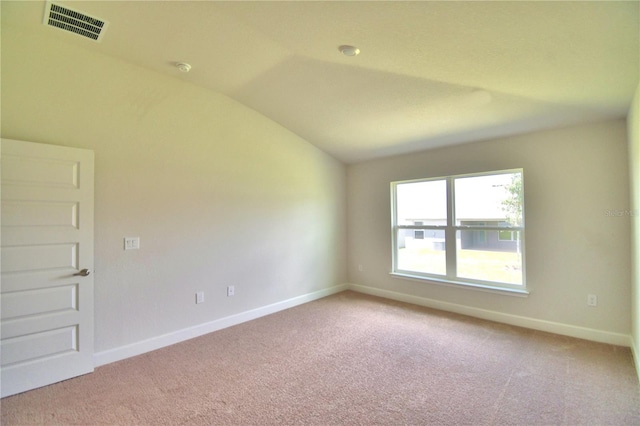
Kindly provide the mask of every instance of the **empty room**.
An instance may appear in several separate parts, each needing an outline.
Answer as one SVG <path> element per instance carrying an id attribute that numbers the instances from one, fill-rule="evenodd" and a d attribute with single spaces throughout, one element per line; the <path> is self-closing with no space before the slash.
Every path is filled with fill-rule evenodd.
<path id="1" fill-rule="evenodd" d="M 422 1 L 1 1 L 1 238 L 0 407 L 2 424 L 221 425 L 503 425 L 640 425 L 640 1 Z"/>

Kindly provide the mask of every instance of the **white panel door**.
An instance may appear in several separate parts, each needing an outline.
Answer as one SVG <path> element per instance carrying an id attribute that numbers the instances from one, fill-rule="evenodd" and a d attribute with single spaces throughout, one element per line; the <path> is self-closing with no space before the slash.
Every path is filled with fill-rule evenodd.
<path id="1" fill-rule="evenodd" d="M 2 397 L 33 389 L 93 371 L 93 190 L 94 156 L 93 151 L 3 139 L 1 145 L 2 208 L 1 213 L 0 362 Z"/>

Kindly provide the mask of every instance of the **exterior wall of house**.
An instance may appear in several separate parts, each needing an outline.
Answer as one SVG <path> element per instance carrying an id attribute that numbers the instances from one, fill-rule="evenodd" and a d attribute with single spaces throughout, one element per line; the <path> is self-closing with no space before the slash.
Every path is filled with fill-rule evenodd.
<path id="1" fill-rule="evenodd" d="M 505 235 L 501 239 L 501 231 L 493 230 L 462 230 L 460 237 L 460 245 L 461 249 L 478 250 L 503 251 L 508 252 L 516 252 L 518 249 L 518 242 L 510 230 L 503 231 L 508 233 L 511 239 L 505 239 Z M 499 226 L 501 222 L 495 221 L 497 222 L 482 222 L 487 226 Z M 462 225 L 470 224 L 463 221 Z"/>

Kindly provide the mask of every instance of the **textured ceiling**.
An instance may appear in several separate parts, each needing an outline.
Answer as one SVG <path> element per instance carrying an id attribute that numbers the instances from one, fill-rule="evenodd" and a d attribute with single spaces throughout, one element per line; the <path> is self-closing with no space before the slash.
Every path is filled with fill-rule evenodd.
<path id="1" fill-rule="evenodd" d="M 19 2 L 5 8 L 10 2 L 3 1 L 3 17 L 26 32 L 46 32 L 50 38 L 58 38 L 224 93 L 267 116 L 341 160 L 351 162 L 499 136 L 602 119 L 625 116 L 640 78 L 640 2 L 483 2 L 312 2 L 114 1 L 58 2 L 110 22 L 103 40 L 98 43 L 42 25 L 45 2 Z M 343 44 L 357 45 L 363 53 L 356 57 L 343 57 L 336 48 Z M 182 60 L 194 66 L 189 74 L 180 73 L 173 65 Z"/>

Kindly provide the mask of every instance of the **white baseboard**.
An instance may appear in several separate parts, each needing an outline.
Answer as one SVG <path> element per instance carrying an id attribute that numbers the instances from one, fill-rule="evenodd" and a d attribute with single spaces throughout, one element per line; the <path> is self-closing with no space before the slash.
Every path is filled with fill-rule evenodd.
<path id="1" fill-rule="evenodd" d="M 355 284 L 344 284 L 321 290 L 222 318 L 209 322 L 112 349 L 95 353 L 93 357 L 95 367 L 97 367 L 155 350 L 219 330 L 293 307 L 337 293 L 348 290 L 431 308 L 522 327 L 604 343 L 622 346 L 631 347 L 640 380 L 640 351 L 630 335 L 616 333 L 525 317 L 477 308 L 386 290 Z"/>
<path id="2" fill-rule="evenodd" d="M 402 293 L 355 284 L 348 284 L 348 289 L 362 293 L 441 310 L 526 328 L 598 342 L 633 348 L 631 335 L 616 333 L 582 327 L 525 317 L 461 305 Z M 636 366 L 640 354 L 636 352 Z"/>
<path id="3" fill-rule="evenodd" d="M 636 345 L 640 342 L 635 342 L 633 338 L 633 337 L 630 338 L 631 342 L 631 349 L 639 381 L 640 381 L 640 348 Z"/>
<path id="4" fill-rule="evenodd" d="M 275 303 L 191 327 L 112 349 L 100 352 L 94 353 L 93 357 L 94 365 L 97 367 L 155 350 L 232 326 L 315 300 L 347 290 L 348 284 L 342 284 Z"/>

